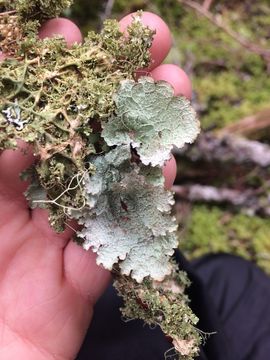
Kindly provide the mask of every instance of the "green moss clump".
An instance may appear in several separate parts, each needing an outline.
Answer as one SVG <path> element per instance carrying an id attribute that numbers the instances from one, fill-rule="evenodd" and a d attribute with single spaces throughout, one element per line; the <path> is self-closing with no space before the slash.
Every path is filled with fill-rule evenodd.
<path id="1" fill-rule="evenodd" d="M 188 10 L 181 20 L 181 37 L 178 29 L 174 31 L 177 49 L 181 52 L 180 60 L 182 64 L 188 64 L 190 58 L 193 63 L 192 74 L 194 88 L 198 102 L 202 110 L 201 115 L 203 128 L 215 125 L 218 129 L 222 127 L 267 106 L 269 102 L 270 80 L 265 76 L 266 68 L 266 64 L 260 56 L 252 53 L 242 47 L 225 33 L 210 23 L 207 19 L 197 16 L 192 10 Z"/>
<path id="2" fill-rule="evenodd" d="M 229 246 L 227 240 L 226 230 L 219 221 L 223 213 L 219 208 L 215 207 L 209 210 L 206 206 L 195 206 L 193 210 L 192 215 L 188 223 L 186 234 L 184 238 L 180 243 L 180 247 L 190 258 L 197 257 L 210 252 L 214 253 L 219 251 L 228 252 L 229 250 Z"/>
<path id="3" fill-rule="evenodd" d="M 266 272 L 270 274 L 270 239 L 269 235 L 270 223 L 270 219 L 263 219 L 257 216 L 252 217 L 242 214 L 232 214 L 215 206 L 195 205 L 192 212 L 191 217 L 188 223 L 184 239 L 180 242 L 180 247 L 189 258 L 195 258 L 203 255 L 209 253 L 225 252 L 234 254 L 255 262 L 259 266 Z"/>
<path id="4" fill-rule="evenodd" d="M 227 225 L 232 232 L 229 241 L 231 242 L 232 252 L 233 252 L 241 256 L 244 251 L 244 256 L 249 259 L 252 260 L 265 271 L 270 275 L 270 236 L 269 238 L 270 220 L 268 219 L 264 219 L 257 217 L 251 217 L 253 218 L 240 214 L 231 219 L 231 221 Z"/>

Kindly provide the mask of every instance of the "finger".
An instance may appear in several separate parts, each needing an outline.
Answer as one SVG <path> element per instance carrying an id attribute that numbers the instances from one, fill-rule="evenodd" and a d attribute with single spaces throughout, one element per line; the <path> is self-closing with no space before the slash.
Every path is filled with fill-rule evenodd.
<path id="1" fill-rule="evenodd" d="M 77 244 L 70 239 L 78 228 L 77 224 L 73 223 L 68 224 L 65 231 L 57 235 L 49 225 L 47 211 L 40 209 L 35 209 L 32 213 L 32 222 L 43 236 L 42 238 L 45 242 L 49 241 L 51 246 L 63 249 L 64 277 L 73 287 L 82 298 L 86 299 L 89 303 L 94 304 L 100 295 L 103 293 L 109 282 L 111 277 L 110 272 L 101 267 L 97 266 L 96 261 L 96 255 L 91 250 L 87 251 Z"/>
<path id="2" fill-rule="evenodd" d="M 186 73 L 179 67 L 175 65 L 171 64 L 162 64 L 151 71 L 150 76 L 152 76 L 156 81 L 161 80 L 163 80 L 171 84 L 174 89 L 175 96 L 176 95 L 182 95 L 189 99 L 190 100 L 192 96 L 192 85 L 190 80 Z"/>
<path id="3" fill-rule="evenodd" d="M 143 24 L 148 26 L 151 29 L 156 31 L 150 51 L 151 52 L 152 62 L 148 69 L 150 70 L 161 64 L 167 55 L 172 45 L 172 39 L 170 31 L 168 27 L 164 21 L 160 17 L 155 14 L 148 12 L 143 12 L 142 16 L 142 20 Z M 120 30 L 125 32 L 128 26 L 132 23 L 134 15 L 137 13 L 132 13 L 120 20 Z"/>
<path id="4" fill-rule="evenodd" d="M 111 278 L 110 272 L 101 267 L 96 264 L 96 256 L 91 250 L 87 251 L 82 248 L 72 241 L 70 241 L 66 247 L 64 254 L 64 264 L 65 276 L 66 278 L 83 298 L 87 299 L 90 303 L 94 304 L 104 291 L 106 288 Z"/>
<path id="5" fill-rule="evenodd" d="M 164 187 L 168 190 L 172 187 L 176 177 L 177 173 L 177 164 L 174 156 L 172 155 L 171 154 L 171 159 L 167 161 L 163 168 L 163 175 L 165 179 Z"/>
<path id="6" fill-rule="evenodd" d="M 192 95 L 192 88 L 190 79 L 187 75 L 182 69 L 175 65 L 169 64 L 164 64 L 159 66 L 152 70 L 150 74 L 154 80 L 158 81 L 159 80 L 163 80 L 169 83 L 173 87 L 175 95 L 182 95 L 190 99 Z M 165 178 L 165 185 L 164 185 L 166 189 L 170 189 L 174 183 L 177 173 L 177 166 L 176 161 L 173 155 L 172 155 L 171 159 L 166 163 L 163 169 L 163 174 Z"/>
<path id="7" fill-rule="evenodd" d="M 56 233 L 49 223 L 49 216 L 48 211 L 44 209 L 37 208 L 32 211 L 31 221 L 32 219 L 32 224 L 42 233 L 44 237 L 49 239 L 51 238 L 54 243 L 57 238 L 57 242 L 56 246 L 63 249 L 66 245 L 70 239 L 75 233 L 78 228 L 78 224 L 74 221 L 70 221 L 67 223 L 65 231 L 64 231 L 60 233 Z"/>
<path id="8" fill-rule="evenodd" d="M 0 51 L 0 62 L 4 60 L 6 57 L 4 53 Z"/>
<path id="9" fill-rule="evenodd" d="M 0 185 L 5 188 L 7 193 L 5 195 L 9 197 L 9 198 L 14 197 L 26 190 L 27 182 L 21 180 L 20 176 L 21 172 L 30 166 L 33 162 L 35 158 L 32 152 L 31 146 L 27 144 L 22 141 L 17 141 L 17 150 L 6 150 L 1 153 L 0 162 Z"/>
<path id="10" fill-rule="evenodd" d="M 68 46 L 72 46 L 75 43 L 81 43 L 83 39 L 80 31 L 76 24 L 69 20 L 64 18 L 55 18 L 48 21 L 42 25 L 39 31 L 39 36 L 41 39 L 54 37 L 54 36 L 58 35 L 63 36 Z"/>

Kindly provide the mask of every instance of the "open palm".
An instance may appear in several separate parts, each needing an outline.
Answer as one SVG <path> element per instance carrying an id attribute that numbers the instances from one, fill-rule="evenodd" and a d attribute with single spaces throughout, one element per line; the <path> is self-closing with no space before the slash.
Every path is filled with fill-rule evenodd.
<path id="1" fill-rule="evenodd" d="M 5 353 L 11 354 L 11 350 L 14 346 L 13 359 L 17 354 L 23 359 L 22 354 L 27 352 L 28 357 L 33 352 L 33 359 L 45 358 L 50 359 L 52 353 L 55 359 L 73 359 L 81 344 L 82 340 L 91 318 L 94 302 L 108 281 L 109 274 L 96 266 L 94 255 L 90 252 L 86 252 L 69 240 L 71 235 L 71 229 L 60 235 L 53 232 L 48 225 L 46 213 L 41 210 L 30 211 L 22 193 L 27 185 L 18 179 L 20 171 L 29 166 L 32 160 L 32 156 L 24 155 L 20 149 L 16 151 L 5 151 L 0 157 L 0 304 L 0 358 L 6 359 Z"/>

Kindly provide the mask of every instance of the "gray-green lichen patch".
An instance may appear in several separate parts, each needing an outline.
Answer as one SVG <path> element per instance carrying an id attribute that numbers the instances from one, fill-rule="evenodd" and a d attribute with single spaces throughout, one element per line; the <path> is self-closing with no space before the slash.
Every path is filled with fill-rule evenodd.
<path id="1" fill-rule="evenodd" d="M 138 82 L 131 80 L 123 81 L 119 90 L 115 96 L 116 107 L 117 107 L 116 113 L 111 116 L 106 124 L 104 124 L 102 135 L 109 146 L 125 144 L 130 144 L 138 153 L 142 162 L 146 165 L 161 166 L 170 158 L 170 151 L 174 145 L 180 148 L 186 143 L 190 143 L 194 141 L 199 132 L 199 124 L 194 111 L 190 105 L 189 101 L 183 97 L 178 96 L 174 96 L 172 87 L 167 83 L 163 81 L 156 82 L 152 79 L 148 77 L 141 77 Z"/>
<path id="2" fill-rule="evenodd" d="M 84 239 L 83 246 L 87 249 L 91 248 L 98 254 L 97 263 L 111 270 L 118 261 L 122 274 L 129 275 L 140 283 L 146 275 L 161 281 L 171 270 L 169 259 L 178 243 L 176 232 L 177 226 L 174 219 L 171 215 L 171 206 L 174 202 L 172 193 L 164 189 L 162 172 L 159 168 L 159 175 L 160 181 L 157 181 L 157 170 L 150 167 L 145 172 L 145 166 L 131 162 L 132 155 L 129 146 L 120 146 L 103 156 L 99 156 L 90 160 L 96 170 L 94 175 L 85 177 L 84 181 L 86 202 L 86 207 L 82 213 L 72 214 L 78 217 L 79 221 L 83 226 L 83 230 L 77 235 Z"/>

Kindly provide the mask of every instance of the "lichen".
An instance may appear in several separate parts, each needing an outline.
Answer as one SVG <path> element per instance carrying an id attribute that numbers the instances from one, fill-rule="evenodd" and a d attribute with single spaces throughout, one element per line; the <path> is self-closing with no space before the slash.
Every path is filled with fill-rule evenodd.
<path id="1" fill-rule="evenodd" d="M 74 0 L 2 0 L 0 5 L 8 10 L 16 10 L 16 11 L 22 19 L 22 21 L 27 21 L 37 19 L 41 21 L 60 15 L 65 9 L 70 7 Z"/>
<path id="2" fill-rule="evenodd" d="M 192 143 L 197 136 L 200 130 L 200 125 L 195 113 L 189 102 L 186 98 L 178 96 L 173 96 L 174 92 L 172 87 L 167 83 L 163 81 L 155 82 L 151 77 L 141 77 L 137 82 L 130 80 L 123 82 L 115 98 L 117 109 L 116 113 L 111 116 L 103 127 L 102 135 L 109 146 L 127 144 L 137 151 L 141 161 L 144 165 L 163 166 L 165 162 L 170 159 L 173 145 L 179 148 L 183 147 L 185 143 Z"/>
<path id="3" fill-rule="evenodd" d="M 184 6 L 179 1 L 167 0 L 165 7 L 163 0 L 118 0 L 114 2 L 113 15 L 120 17 L 131 11 L 142 9 L 160 14 L 173 32 L 174 44 L 165 62 L 178 64 L 186 70 L 192 79 L 194 94 L 193 98 L 197 105 L 203 129 L 216 127 L 218 129 L 269 106 L 270 79 L 267 75 L 267 65 L 260 56 L 245 49 L 222 30 L 218 28 L 207 19 L 202 16 L 198 16 L 195 11 Z M 228 2 L 220 0 L 212 2 L 211 11 L 224 19 L 225 23 L 238 33 L 246 37 L 256 44 L 260 42 L 269 49 L 269 38 L 268 34 L 270 21 L 268 0 L 255 1 L 240 1 Z M 84 7 L 88 2 L 84 0 L 79 0 L 77 6 Z M 93 24 L 92 17 L 85 26 L 86 28 Z M 93 18 L 94 10 L 89 9 Z"/>
<path id="4" fill-rule="evenodd" d="M 115 12 L 125 13 L 130 8 L 134 10 L 143 6 L 145 11 L 152 11 L 161 15 L 167 23 L 172 31 L 174 39 L 174 45 L 166 61 L 170 63 L 175 63 L 187 71 L 192 79 L 195 100 L 197 104 L 203 129 L 216 127 L 217 129 L 258 111 L 269 105 L 270 79 L 267 75 L 267 65 L 260 55 L 250 52 L 244 48 L 221 29 L 212 24 L 206 17 L 197 15 L 196 11 L 183 5 L 180 1 L 166 0 L 166 7 L 163 0 L 144 1 L 132 0 L 115 1 Z M 256 44 L 261 43 L 265 48 L 269 48 L 269 0 L 262 0 L 258 2 L 242 1 L 226 2 L 219 0 L 212 3 L 210 11 L 220 17 L 234 30 Z"/>
<path id="5" fill-rule="evenodd" d="M 84 181 L 86 204 L 84 210 L 71 215 L 78 218 L 80 224 L 83 225 L 83 230 L 77 235 L 84 239 L 83 246 L 86 249 L 92 248 L 98 254 L 97 263 L 112 271 L 114 264 L 118 263 L 122 274 L 129 275 L 140 283 L 148 274 L 151 278 L 161 280 L 172 271 L 169 262 L 169 256 L 173 254 L 173 250 L 177 245 L 177 238 L 175 232 L 177 226 L 170 212 L 173 201 L 172 194 L 164 189 L 162 170 L 135 164 L 130 161 L 132 156 L 129 146 L 119 146 L 102 157 L 98 156 L 93 159 L 89 159 L 96 169 L 95 174 L 91 176 L 86 175 Z"/>
<path id="6" fill-rule="evenodd" d="M 185 293 L 186 288 L 191 285 L 185 273 L 178 270 L 176 264 L 172 265 L 174 269 L 172 274 L 161 282 L 151 280 L 150 278 L 146 278 L 142 284 L 138 284 L 128 277 L 117 277 L 113 284 L 121 297 L 123 297 L 125 305 L 121 308 L 122 316 L 128 320 L 136 318 L 140 319 L 150 326 L 159 326 L 164 333 L 170 340 L 179 354 L 179 359 L 188 360 L 192 360 L 195 356 L 199 354 L 199 347 L 202 340 L 196 326 L 198 319 L 192 312 L 188 305 L 188 299 Z"/>
<path id="7" fill-rule="evenodd" d="M 62 230 L 67 218 L 63 211 L 72 205 L 76 208 L 80 208 L 82 204 L 81 190 L 77 180 L 85 171 L 86 158 L 91 154 L 105 150 L 106 145 L 97 130 L 101 122 L 106 120 L 115 110 L 115 105 L 113 96 L 122 80 L 132 78 L 136 69 L 145 67 L 150 61 L 149 50 L 154 32 L 137 21 L 130 26 L 128 38 L 121 33 L 117 22 L 113 20 L 106 20 L 101 34 L 89 33 L 83 45 L 75 45 L 71 48 L 67 48 L 63 39 L 59 38 L 40 40 L 33 34 L 23 37 L 19 47 L 15 49 L 15 58 L 8 58 L 1 63 L 0 72 L 0 87 L 1 91 L 0 112 L 0 149 L 16 147 L 16 140 L 19 136 L 23 140 L 32 144 L 34 148 L 34 152 L 40 156 L 41 162 L 35 166 L 31 178 L 38 177 L 40 185 L 48 192 L 47 208 L 49 209 L 51 223 L 58 232 Z M 58 203 L 57 207 L 54 201 L 57 197 Z"/>
<path id="8" fill-rule="evenodd" d="M 83 44 L 75 44 L 69 48 L 62 37 L 42 40 L 38 39 L 38 29 L 42 21 L 49 17 L 58 15 L 71 1 L 37 0 L 20 0 L 9 4 L 13 11 L 0 14 L 1 28 L 0 47 L 6 57 L 0 64 L 0 151 L 16 148 L 18 139 L 30 144 L 36 159 L 35 163 L 20 175 L 30 183 L 25 195 L 32 209 L 38 206 L 49 210 L 49 222 L 57 232 L 63 231 L 69 219 L 76 219 L 82 226 L 76 235 L 79 244 L 97 252 L 97 263 L 114 272 L 128 309 L 132 309 L 134 317 L 144 318 L 139 308 L 135 309 L 131 305 L 136 296 L 149 307 L 145 322 L 159 324 L 164 332 L 171 336 L 174 347 L 186 359 L 192 359 L 198 352 L 201 337 L 195 326 L 198 320 L 187 305 L 187 298 L 183 291 L 188 282 L 184 274 L 168 261 L 177 243 L 175 218 L 170 214 L 174 195 L 164 188 L 162 169 L 173 144 L 179 146 L 194 140 L 199 130 L 195 114 L 187 100 L 174 96 L 172 88 L 163 82 L 155 83 L 152 79 L 144 78 L 135 83 L 134 77 L 136 70 L 146 67 L 151 63 L 149 50 L 155 32 L 142 24 L 140 12 L 136 14 L 125 35 L 120 32 L 118 23 L 113 20 L 105 21 L 103 30 L 98 34 L 90 31 Z M 118 118 L 117 126 L 122 131 L 120 115 L 135 123 L 138 134 L 145 134 L 145 143 L 140 136 L 144 151 L 149 139 L 155 137 L 155 146 L 147 149 L 147 162 L 142 150 L 130 143 L 114 142 L 117 134 L 106 130 L 117 114 Z M 125 84 L 132 84 L 133 91 L 129 97 L 124 96 Z M 157 148 L 161 148 L 160 161 L 148 160 L 156 158 Z M 148 88 L 147 101 L 132 101 L 139 96 L 143 99 Z M 164 110 L 165 105 L 172 119 L 165 117 Z M 123 130 L 130 129 L 130 124 L 126 124 Z"/>

